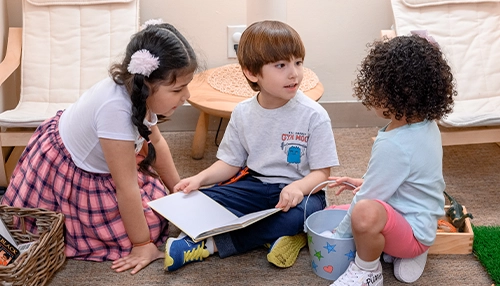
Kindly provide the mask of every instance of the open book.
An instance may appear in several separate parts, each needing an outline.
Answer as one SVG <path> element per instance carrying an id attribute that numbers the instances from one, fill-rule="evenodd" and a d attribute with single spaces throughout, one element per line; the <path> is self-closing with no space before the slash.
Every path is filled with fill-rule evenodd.
<path id="1" fill-rule="evenodd" d="M 182 231 L 192 238 L 196 242 L 212 236 L 243 228 L 249 225 L 282 210 L 278 208 L 268 209 L 248 214 L 241 217 L 238 217 L 209 197 L 200 191 L 195 190 L 187 194 L 182 192 L 174 193 L 148 203 L 151 208 L 163 216 L 175 225 Z"/>

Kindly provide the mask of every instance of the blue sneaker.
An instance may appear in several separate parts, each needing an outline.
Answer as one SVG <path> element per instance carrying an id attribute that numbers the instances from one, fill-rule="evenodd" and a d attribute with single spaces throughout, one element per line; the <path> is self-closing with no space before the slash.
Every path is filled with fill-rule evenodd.
<path id="1" fill-rule="evenodd" d="M 186 264 L 197 261 L 201 261 L 210 255 L 208 251 L 205 246 L 205 240 L 195 243 L 188 235 L 182 235 L 177 238 L 168 238 L 165 249 L 165 254 L 164 269 L 171 271 L 177 270 Z"/>

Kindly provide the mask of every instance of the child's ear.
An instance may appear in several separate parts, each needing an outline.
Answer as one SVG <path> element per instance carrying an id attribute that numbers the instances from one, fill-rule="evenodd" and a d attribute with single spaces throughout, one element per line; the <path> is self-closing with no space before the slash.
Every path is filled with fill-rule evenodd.
<path id="1" fill-rule="evenodd" d="M 249 81 L 256 83 L 258 80 L 257 76 L 252 73 L 248 70 L 247 69 L 243 69 L 242 71 Z"/>

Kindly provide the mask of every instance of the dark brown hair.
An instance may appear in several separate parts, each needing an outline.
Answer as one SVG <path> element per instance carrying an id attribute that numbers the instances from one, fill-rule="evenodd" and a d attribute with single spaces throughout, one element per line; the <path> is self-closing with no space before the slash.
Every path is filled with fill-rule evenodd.
<path id="1" fill-rule="evenodd" d="M 369 52 L 362 62 L 354 83 L 354 95 L 369 109 L 373 107 L 385 109 L 384 116 L 394 115 L 397 120 L 405 116 L 408 123 L 421 121 L 425 119 L 430 120 L 440 119 L 452 111 L 453 103 L 453 97 L 456 93 L 453 75 L 445 57 L 437 44 L 432 44 L 428 40 L 417 35 L 401 36 L 390 39 L 378 40 L 368 45 Z"/>
<path id="2" fill-rule="evenodd" d="M 261 75 L 261 70 L 264 65 L 284 60 L 290 60 L 294 58 L 299 58 L 304 59 L 305 55 L 305 48 L 299 34 L 291 27 L 288 24 L 277 21 L 265 20 L 267 21 L 256 22 L 250 25 L 243 33 L 240 39 L 237 52 L 238 61 L 242 68 L 247 70 L 255 75 Z M 259 91 L 259 86 L 255 83 L 247 80 L 253 90 Z"/>
<path id="3" fill-rule="evenodd" d="M 148 142 L 151 132 L 147 126 L 143 123 L 147 112 L 146 100 L 149 95 L 157 89 L 160 84 L 170 85 L 175 83 L 177 78 L 194 72 L 198 67 L 196 56 L 191 46 L 178 30 L 176 30 L 171 24 L 163 23 L 164 24 L 150 25 L 133 36 L 126 49 L 126 53 L 123 61 L 112 66 L 109 73 L 117 84 L 125 86 L 131 97 L 132 103 L 132 122 L 138 129 L 140 135 Z M 136 51 L 146 49 L 153 55 L 159 59 L 159 67 L 148 76 L 128 73 L 127 68 L 133 55 Z M 148 143 L 148 153 L 145 159 L 139 163 L 139 170 L 156 177 L 158 176 L 149 170 L 150 166 L 154 163 L 156 157 L 154 145 Z M 151 84 L 152 89 L 151 91 L 145 83 Z M 159 120 L 164 120 L 163 116 L 158 115 Z"/>

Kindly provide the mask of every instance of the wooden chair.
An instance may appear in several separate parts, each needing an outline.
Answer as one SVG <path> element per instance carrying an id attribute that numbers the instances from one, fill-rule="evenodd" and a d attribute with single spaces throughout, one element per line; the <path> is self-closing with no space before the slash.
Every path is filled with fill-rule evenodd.
<path id="1" fill-rule="evenodd" d="M 45 120 L 55 115 L 58 110 L 64 109 L 79 98 L 82 93 L 95 83 L 108 75 L 108 69 L 112 63 L 120 60 L 132 34 L 139 30 L 139 0 L 98 0 L 76 1 L 54 0 L 22 0 L 23 28 L 10 28 L 5 59 L 0 64 L 0 86 L 19 66 L 21 70 L 19 104 L 13 109 L 0 113 L 0 139 L 1 147 L 0 152 L 5 164 L 0 164 L 0 186 L 5 187 L 18 159 L 28 142 L 35 128 Z"/>
<path id="2" fill-rule="evenodd" d="M 500 142 L 500 13 L 500 0 L 391 0 L 394 17 L 394 25 L 393 30 L 383 30 L 381 35 L 390 37 L 402 35 L 409 35 L 412 30 L 424 30 L 438 42 L 450 64 L 457 83 L 457 95 L 453 112 L 446 118 L 439 121 L 443 145 L 454 145 L 488 143 Z"/>

